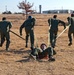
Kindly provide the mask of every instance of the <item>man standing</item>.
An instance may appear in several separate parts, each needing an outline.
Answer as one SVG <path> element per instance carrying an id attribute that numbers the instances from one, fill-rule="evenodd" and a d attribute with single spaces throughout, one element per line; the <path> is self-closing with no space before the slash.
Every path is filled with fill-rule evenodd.
<path id="1" fill-rule="evenodd" d="M 48 20 L 49 26 L 51 26 L 49 31 L 50 33 L 50 43 L 53 48 L 55 47 L 56 40 L 58 29 L 59 22 L 60 23 L 64 25 L 64 30 L 66 28 L 65 23 L 62 21 L 58 19 L 57 20 L 57 15 L 54 15 L 53 18 L 49 19 Z"/>
<path id="2" fill-rule="evenodd" d="M 11 27 L 12 27 L 11 23 L 8 21 L 6 21 L 6 17 L 3 17 L 1 22 L 0 23 L 0 40 L 1 38 L 0 42 L 0 46 L 1 48 L 6 38 L 6 50 L 8 51 L 9 50 L 10 40 L 10 36 L 9 32 Z"/>
<path id="3" fill-rule="evenodd" d="M 72 16 L 67 18 L 68 22 L 69 26 L 70 24 L 68 32 L 69 43 L 68 46 L 71 46 L 72 44 L 72 35 L 71 37 L 72 33 L 74 37 L 74 14 L 71 14 L 71 15 Z"/>
<path id="4" fill-rule="evenodd" d="M 24 47 L 28 47 L 28 39 L 30 35 L 31 48 L 31 50 L 34 46 L 34 33 L 33 29 L 35 24 L 35 19 L 30 16 L 28 16 L 28 19 L 21 25 L 20 30 L 20 35 L 22 35 L 22 29 L 25 28 L 26 36 L 26 46 Z"/>

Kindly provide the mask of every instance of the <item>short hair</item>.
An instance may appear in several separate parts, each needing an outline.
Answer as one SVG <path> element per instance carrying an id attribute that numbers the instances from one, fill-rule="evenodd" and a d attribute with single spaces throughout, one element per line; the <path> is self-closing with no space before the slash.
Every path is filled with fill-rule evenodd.
<path id="1" fill-rule="evenodd" d="M 33 18 L 31 17 L 33 16 L 28 16 L 29 19 Z"/>
<path id="2" fill-rule="evenodd" d="M 3 17 L 2 20 L 6 20 L 6 17 Z"/>
<path id="3" fill-rule="evenodd" d="M 53 18 L 57 18 L 57 15 L 54 15 Z"/>
<path id="4" fill-rule="evenodd" d="M 42 43 L 40 46 L 41 50 L 42 48 L 42 46 L 48 47 L 47 46 L 45 43 Z"/>

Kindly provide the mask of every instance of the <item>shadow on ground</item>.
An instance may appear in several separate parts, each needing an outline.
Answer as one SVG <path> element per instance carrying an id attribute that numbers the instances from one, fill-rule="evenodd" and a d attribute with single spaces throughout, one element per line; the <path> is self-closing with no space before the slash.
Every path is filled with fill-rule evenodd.
<path id="1" fill-rule="evenodd" d="M 30 50 L 24 50 L 24 48 L 22 48 L 18 50 L 12 49 L 8 51 L 4 50 L 0 50 L 0 53 L 10 53 L 19 54 L 28 53 L 28 54 L 32 51 Z"/>

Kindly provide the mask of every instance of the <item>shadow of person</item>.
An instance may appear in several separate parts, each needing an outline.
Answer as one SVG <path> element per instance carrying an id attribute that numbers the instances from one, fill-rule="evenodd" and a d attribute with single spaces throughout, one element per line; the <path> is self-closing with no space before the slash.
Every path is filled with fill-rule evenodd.
<path id="1" fill-rule="evenodd" d="M 30 59 L 28 58 L 24 58 L 26 59 L 19 60 L 15 62 L 22 62 L 20 63 L 26 62 L 30 62 Z"/>
<path id="2" fill-rule="evenodd" d="M 26 50 L 22 49 L 16 50 L 17 49 L 12 49 L 8 51 L 4 50 L 0 50 L 0 53 L 5 53 L 6 52 L 15 54 L 19 54 L 28 53 L 28 54 L 32 51 L 30 50 Z"/>
<path id="3" fill-rule="evenodd" d="M 27 56 L 21 57 L 24 59 L 16 61 L 17 62 L 32 62 L 36 61 L 33 57 L 32 58 L 30 54 Z"/>

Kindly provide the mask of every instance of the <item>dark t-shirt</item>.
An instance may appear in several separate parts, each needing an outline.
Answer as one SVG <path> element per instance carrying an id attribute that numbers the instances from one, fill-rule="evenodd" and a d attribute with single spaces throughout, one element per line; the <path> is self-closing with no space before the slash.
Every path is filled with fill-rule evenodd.
<path id="1" fill-rule="evenodd" d="M 0 24 L 0 31 L 2 31 L 4 33 L 10 32 L 9 31 L 12 26 L 12 24 L 8 21 L 4 20 L 6 21 L 1 21 Z"/>
<path id="2" fill-rule="evenodd" d="M 65 23 L 63 21 L 53 18 L 50 19 L 48 19 L 48 22 L 50 26 L 50 31 L 58 31 L 58 27 L 59 23 L 62 23 L 64 26 L 65 29 Z"/>
<path id="3" fill-rule="evenodd" d="M 70 24 L 69 30 L 70 32 L 74 32 L 74 17 L 68 17 L 67 19 L 69 24 Z"/>

